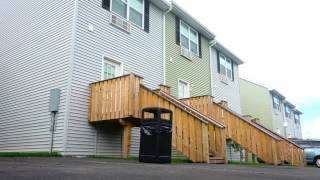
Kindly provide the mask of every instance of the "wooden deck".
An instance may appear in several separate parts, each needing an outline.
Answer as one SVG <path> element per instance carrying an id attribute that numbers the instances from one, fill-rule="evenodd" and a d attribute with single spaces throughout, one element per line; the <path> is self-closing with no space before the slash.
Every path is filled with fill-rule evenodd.
<path id="1" fill-rule="evenodd" d="M 232 111 L 226 107 L 222 105 L 218 104 L 213 101 L 213 97 L 209 96 L 203 96 L 199 97 L 195 97 L 181 100 L 185 103 L 201 112 L 205 115 L 222 123 L 226 126 L 226 138 L 231 139 L 242 146 L 246 150 L 252 153 L 267 163 L 276 165 L 280 162 L 286 162 L 292 165 L 299 166 L 304 166 L 304 160 L 303 149 L 294 143 L 285 138 L 250 120 Z"/>
<path id="2" fill-rule="evenodd" d="M 227 162 L 226 151 L 225 134 L 224 125 L 206 116 L 176 99 L 165 90 L 160 87 L 160 90 L 152 90 L 141 84 L 142 78 L 133 74 L 124 76 L 91 84 L 91 96 L 89 120 L 92 123 L 100 122 L 117 121 L 124 125 L 123 156 L 127 157 L 129 152 L 131 135 L 127 134 L 130 132 L 132 125 L 131 120 L 136 119 L 141 119 L 141 113 L 143 108 L 150 107 L 158 107 L 170 109 L 173 113 L 173 125 L 172 144 L 177 150 L 181 152 L 193 162 L 204 162 L 209 163 L 209 155 L 223 157 Z"/>

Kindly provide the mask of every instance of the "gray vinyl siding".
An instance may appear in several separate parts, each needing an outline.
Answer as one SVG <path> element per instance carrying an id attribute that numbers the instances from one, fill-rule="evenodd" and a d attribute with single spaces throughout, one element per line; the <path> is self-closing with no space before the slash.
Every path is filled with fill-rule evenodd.
<path id="1" fill-rule="evenodd" d="M 90 1 L 84 0 L 78 0 L 78 7 L 76 23 L 76 30 L 73 68 L 72 73 L 72 80 L 70 98 L 70 112 L 68 122 L 68 127 L 66 149 L 66 154 L 73 155 L 88 155 L 95 154 L 98 148 L 100 154 L 109 154 L 107 153 L 117 154 L 117 152 L 110 152 L 104 143 L 95 143 L 97 142 L 112 141 L 117 144 L 121 143 L 121 139 L 117 137 L 108 137 L 106 129 L 98 129 L 88 123 L 89 87 L 90 83 L 101 80 L 103 56 L 123 63 L 125 73 L 132 72 L 136 73 L 144 77 L 144 82 L 148 87 L 153 88 L 162 83 L 163 77 L 163 70 L 162 66 L 163 62 L 162 41 L 163 41 L 162 30 L 162 11 L 153 5 L 150 6 L 150 32 L 148 33 L 133 25 L 129 34 L 111 25 L 110 24 L 110 12 L 101 7 L 101 0 Z M 94 26 L 94 32 L 88 31 L 88 24 Z"/>
<path id="2" fill-rule="evenodd" d="M 228 161 L 236 161 L 240 162 L 241 160 L 241 153 L 239 149 L 235 149 L 232 145 L 232 141 L 227 141 L 227 155 Z"/>
<path id="3" fill-rule="evenodd" d="M 295 138 L 302 139 L 303 137 L 302 136 L 301 125 L 299 124 L 294 124 L 294 136 Z"/>
<path id="4" fill-rule="evenodd" d="M 97 129 L 97 133 L 96 150 L 96 155 L 101 156 L 120 157 L 121 157 L 122 153 L 122 137 L 123 129 L 124 128 L 119 125 L 107 125 L 103 126 L 99 126 Z"/>
<path id="5" fill-rule="evenodd" d="M 140 139 L 140 129 L 139 127 L 136 127 L 132 128 L 131 144 L 130 155 L 132 157 L 138 157 L 139 155 Z"/>
<path id="6" fill-rule="evenodd" d="M 48 109 L 50 90 L 54 88 L 61 88 L 61 97 L 60 110 L 57 117 L 57 123 L 54 141 L 54 151 L 63 152 L 63 145 L 66 109 L 67 84 L 69 68 L 71 57 L 72 25 L 74 5 L 74 1 L 66 0 L 31 0 L 27 1 L 17 0 L 2 0 L 0 3 L 0 152 L 26 151 L 30 152 L 39 151 L 49 151 L 50 139 L 50 113 Z"/>
<path id="7" fill-rule="evenodd" d="M 277 132 L 278 127 L 280 130 L 280 134 L 288 138 L 302 138 L 302 134 L 300 125 L 299 124 L 295 124 L 295 121 L 293 115 L 289 118 L 288 119 L 285 115 L 285 106 L 282 100 L 280 105 L 281 107 L 281 111 L 275 110 L 272 104 L 272 110 L 273 108 L 272 114 L 273 120 L 272 118 L 273 126 L 273 131 L 276 132 Z M 273 97 L 270 93 L 271 105 L 273 102 Z M 286 121 L 287 121 L 287 126 L 285 130 L 284 123 Z"/>
<path id="8" fill-rule="evenodd" d="M 302 139 L 301 130 L 301 129 L 300 125 L 295 123 L 293 112 L 290 117 L 286 117 L 285 114 L 285 112 L 283 112 L 283 116 L 286 120 L 288 124 L 288 126 L 286 130 L 287 134 L 287 137 L 290 138 L 295 138 Z M 283 109 L 284 111 L 285 107 L 283 104 Z"/>
<path id="9" fill-rule="evenodd" d="M 234 63 L 234 81 L 229 80 L 229 81 L 228 85 L 222 82 L 221 83 L 220 75 L 218 71 L 217 50 L 213 48 L 211 48 L 211 52 L 212 72 L 213 81 L 212 84 L 214 101 L 219 102 L 222 100 L 224 100 L 228 102 L 229 108 L 236 112 L 241 114 L 240 94 L 239 77 L 239 70 L 238 65 Z"/>
<path id="10" fill-rule="evenodd" d="M 294 138 L 295 136 L 295 124 L 294 120 L 293 115 L 290 117 L 289 118 L 285 116 L 285 112 L 283 112 L 284 117 L 288 123 L 287 132 L 288 139 L 289 138 Z"/>

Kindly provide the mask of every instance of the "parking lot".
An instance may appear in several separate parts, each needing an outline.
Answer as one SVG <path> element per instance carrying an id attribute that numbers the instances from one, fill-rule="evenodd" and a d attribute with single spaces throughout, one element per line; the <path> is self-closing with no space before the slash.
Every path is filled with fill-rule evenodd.
<path id="1" fill-rule="evenodd" d="M 320 179 L 320 169 L 311 167 L 300 168 L 296 167 L 278 166 L 252 166 L 230 165 L 193 164 L 189 163 L 183 164 L 169 164 L 171 165 L 147 164 L 139 163 L 135 161 L 111 160 L 101 159 L 79 158 L 0 158 L 0 179 L 43 179 L 47 180 L 58 179 L 104 179 L 117 180 L 121 179 L 140 180 L 159 180 L 163 179 L 167 180 L 174 179 L 192 180 L 201 179 L 236 180 L 246 180 L 257 179 L 261 180 L 270 179 L 276 180 L 315 179 Z"/>

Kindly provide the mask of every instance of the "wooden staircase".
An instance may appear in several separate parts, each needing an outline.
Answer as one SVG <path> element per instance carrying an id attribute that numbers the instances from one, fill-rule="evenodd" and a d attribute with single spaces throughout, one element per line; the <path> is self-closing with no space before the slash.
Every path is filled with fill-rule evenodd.
<path id="1" fill-rule="evenodd" d="M 98 82 L 91 84 L 91 92 L 89 116 L 89 122 L 96 124 L 100 122 L 109 123 L 119 123 L 124 126 L 123 143 L 123 156 L 128 157 L 130 150 L 131 134 L 131 128 L 135 126 L 140 126 L 141 114 L 142 109 L 148 107 L 158 107 L 170 109 L 174 115 L 173 119 L 172 146 L 193 162 L 218 163 L 227 163 L 226 139 L 231 139 L 248 151 L 255 155 L 267 163 L 276 164 L 280 161 L 289 163 L 296 166 L 304 164 L 303 151 L 298 145 L 247 119 L 225 107 L 214 102 L 212 97 L 208 96 L 196 97 L 180 100 L 170 95 L 170 87 L 162 86 L 157 90 L 151 90 L 142 84 L 142 77 L 133 74 L 123 76 Z"/>
<path id="2" fill-rule="evenodd" d="M 219 104 L 214 102 L 213 97 L 209 96 L 201 96 L 199 97 L 194 97 L 181 100 L 188 105 L 196 109 L 201 112 L 205 115 L 222 123 L 226 126 L 226 138 L 231 139 L 242 147 L 242 148 L 256 156 L 265 162 L 271 164 L 277 165 L 280 163 L 287 162 L 291 165 L 298 166 L 304 166 L 304 160 L 303 149 L 293 142 L 275 133 L 261 125 L 254 122 L 246 118 L 224 106 L 223 103 Z"/>

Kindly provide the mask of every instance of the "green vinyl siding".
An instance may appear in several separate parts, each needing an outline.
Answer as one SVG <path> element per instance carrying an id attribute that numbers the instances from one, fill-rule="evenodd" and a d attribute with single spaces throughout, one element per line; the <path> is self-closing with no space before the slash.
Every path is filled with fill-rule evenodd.
<path id="1" fill-rule="evenodd" d="M 178 81 L 182 80 L 190 83 L 190 96 L 211 95 L 210 76 L 209 47 L 209 40 L 201 36 L 202 59 L 196 56 L 192 61 L 182 56 L 181 55 L 181 47 L 176 44 L 176 30 L 175 15 L 171 13 L 166 15 L 166 85 L 171 86 L 172 90 L 172 95 L 178 97 Z"/>
<path id="2" fill-rule="evenodd" d="M 273 114 L 272 103 L 272 99 L 271 97 L 268 89 L 262 86 L 253 83 L 246 80 L 241 79 L 240 82 L 240 87 L 241 105 L 242 113 L 245 115 L 250 115 L 254 118 L 258 118 L 260 119 L 260 123 L 270 129 L 274 130 L 272 112 Z"/>

